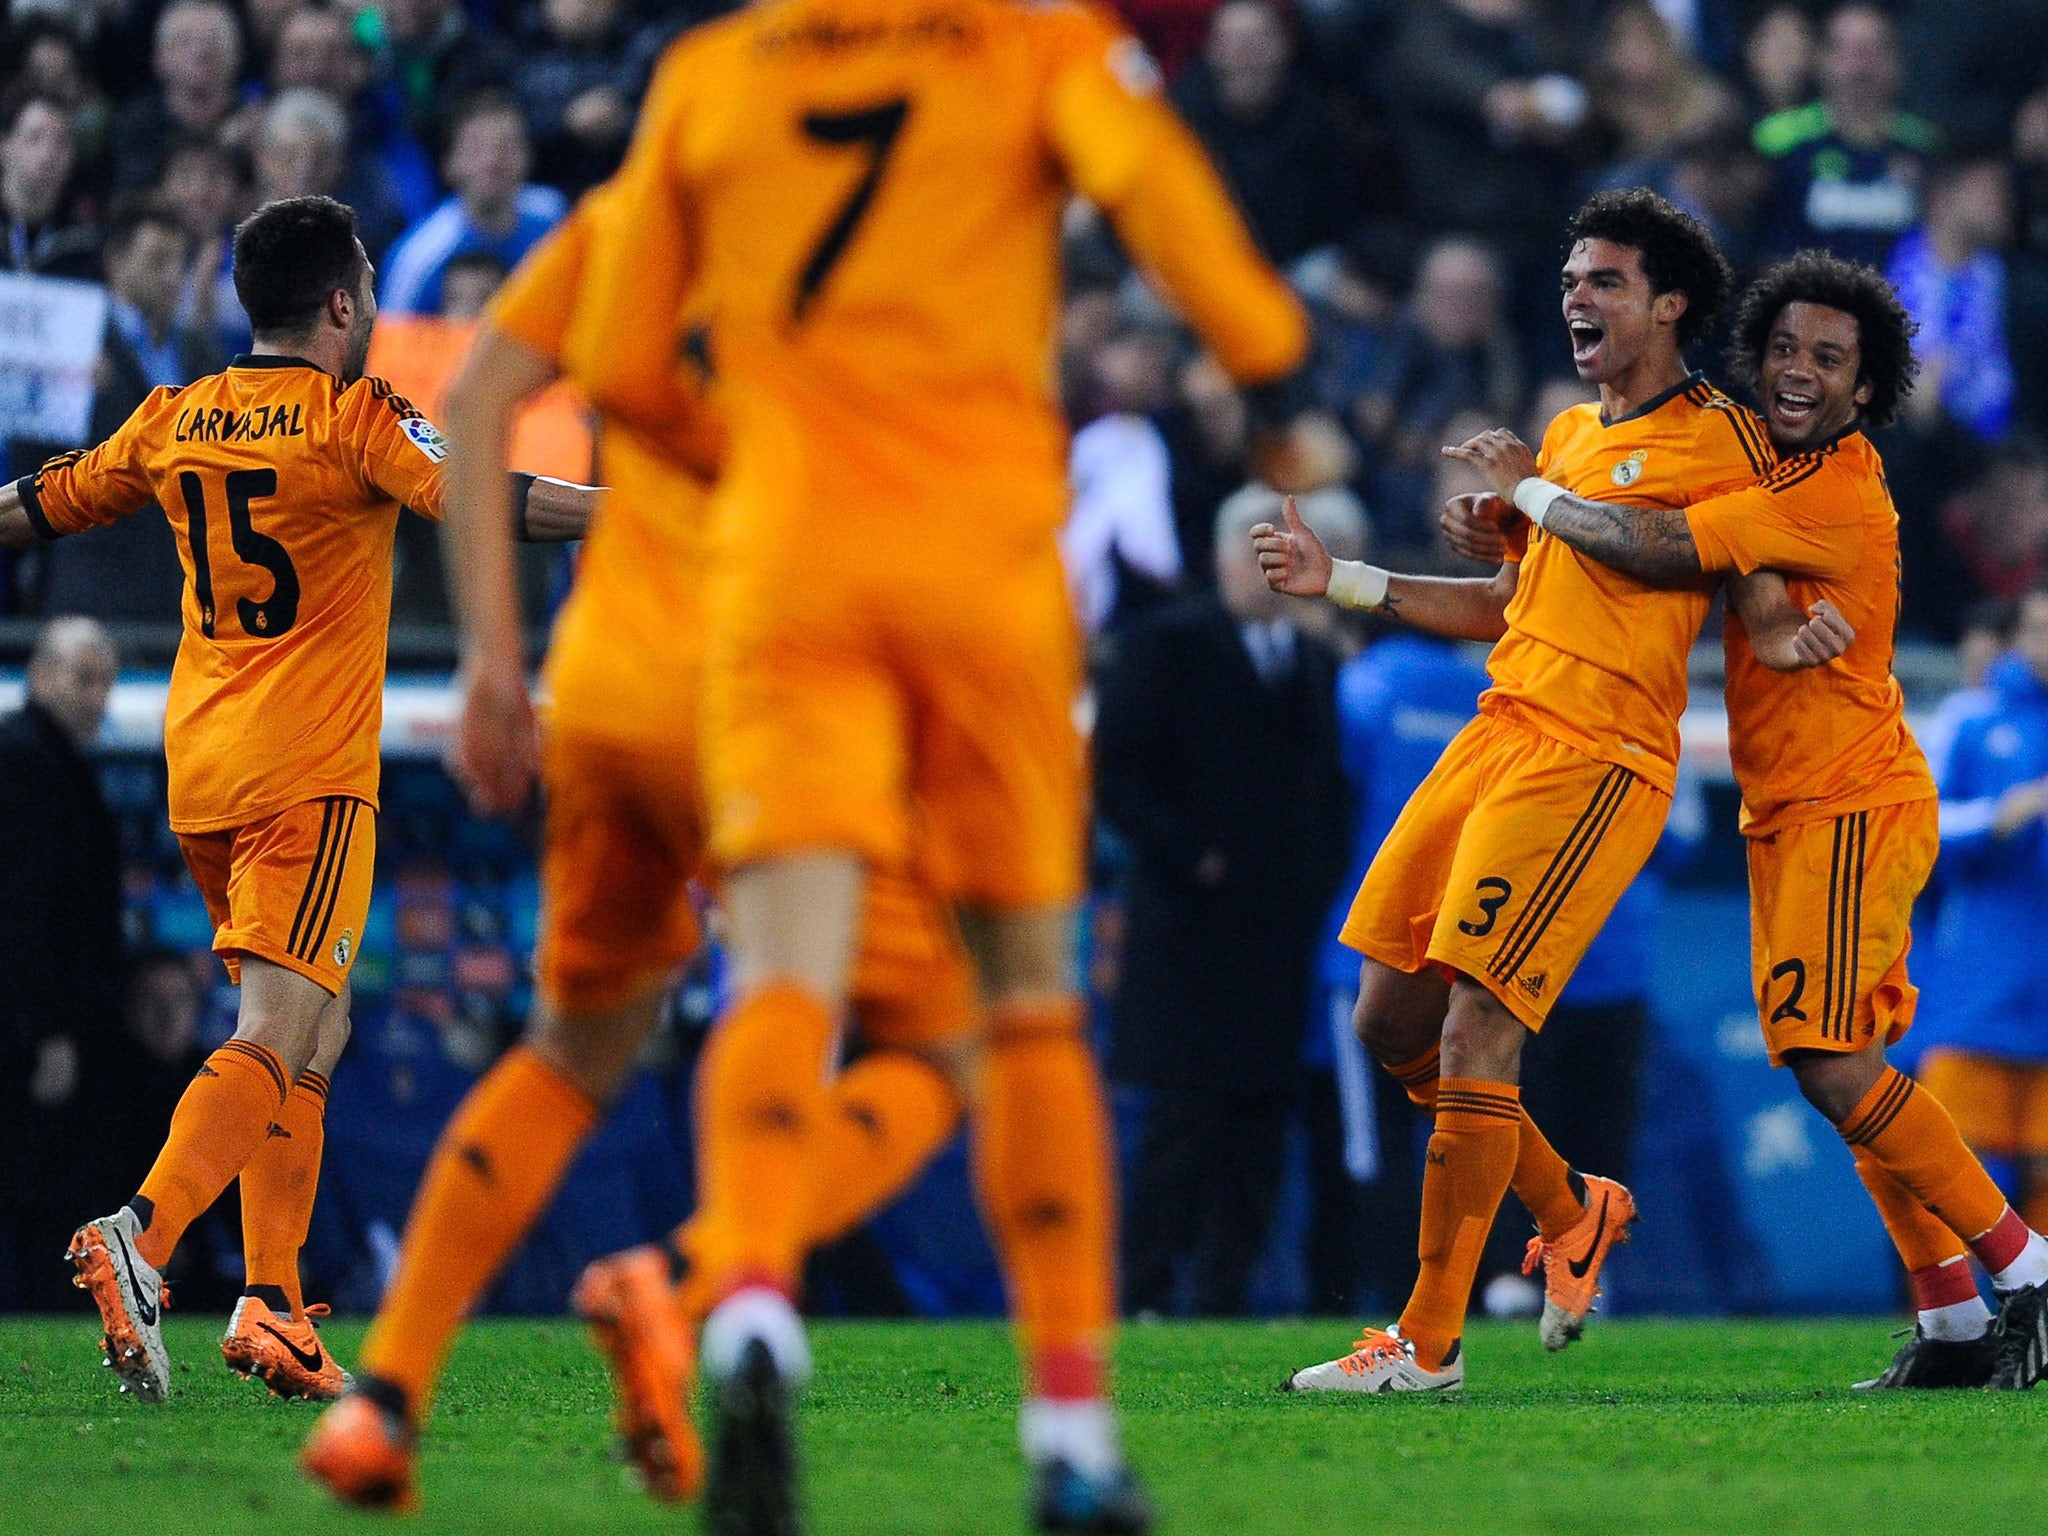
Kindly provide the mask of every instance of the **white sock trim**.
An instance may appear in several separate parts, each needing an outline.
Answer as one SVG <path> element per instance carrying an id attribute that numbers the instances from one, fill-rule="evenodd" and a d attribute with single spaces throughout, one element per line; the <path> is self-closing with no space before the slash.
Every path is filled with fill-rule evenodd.
<path id="1" fill-rule="evenodd" d="M 1926 1338 L 1948 1342 L 1967 1342 L 1982 1338 L 1990 1326 L 1992 1313 L 1980 1297 L 1973 1296 L 1968 1299 L 1936 1308 L 1920 1310 L 1917 1315 L 1919 1330 Z"/>
<path id="2" fill-rule="evenodd" d="M 1994 1288 L 2000 1292 L 2008 1292 L 2048 1282 L 2048 1240 L 2038 1233 L 2030 1231 L 2027 1243 L 2013 1263 L 1992 1276 Z"/>
<path id="3" fill-rule="evenodd" d="M 712 1377 L 722 1379 L 735 1373 L 748 1344 L 758 1339 L 766 1345 L 785 1381 L 794 1386 L 807 1380 L 811 1371 L 811 1358 L 802 1320 L 787 1298 L 770 1287 L 751 1287 L 735 1292 L 711 1312 L 703 1327 L 701 1355 L 704 1369 Z"/>
<path id="4" fill-rule="evenodd" d="M 1034 1467 L 1062 1459 L 1084 1476 L 1097 1479 L 1111 1477 L 1123 1464 L 1115 1416 L 1108 1402 L 1100 1398 L 1078 1401 L 1033 1398 L 1026 1399 L 1020 1411 L 1020 1438 L 1025 1459 Z"/>

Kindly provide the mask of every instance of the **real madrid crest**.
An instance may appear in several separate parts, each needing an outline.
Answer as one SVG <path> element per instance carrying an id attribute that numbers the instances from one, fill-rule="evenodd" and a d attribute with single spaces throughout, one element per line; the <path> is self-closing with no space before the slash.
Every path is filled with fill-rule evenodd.
<path id="1" fill-rule="evenodd" d="M 336 966 L 345 969 L 348 965 L 353 949 L 354 936 L 352 928 L 346 928 L 333 947 L 333 959 Z"/>
<path id="2" fill-rule="evenodd" d="M 1612 482 L 1619 487 L 1628 487 L 1640 479 L 1647 456 L 1647 450 L 1639 448 L 1613 466 L 1611 473 Z"/>

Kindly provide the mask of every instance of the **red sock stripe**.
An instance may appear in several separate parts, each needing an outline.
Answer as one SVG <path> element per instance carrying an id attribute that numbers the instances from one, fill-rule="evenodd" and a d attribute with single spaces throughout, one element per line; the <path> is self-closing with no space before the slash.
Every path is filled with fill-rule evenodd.
<path id="1" fill-rule="evenodd" d="M 1928 1311 L 1968 1301 L 1979 1295 L 1967 1259 L 1959 1257 L 1911 1271 L 1910 1276 L 1916 1310 Z"/>
<path id="2" fill-rule="evenodd" d="M 2010 1266 L 2025 1249 L 2031 1234 L 2024 1220 L 2008 1204 L 1997 1224 L 1978 1237 L 1969 1241 L 1968 1246 L 1988 1271 L 1995 1275 Z"/>
<path id="3" fill-rule="evenodd" d="M 1098 1400 L 1105 1395 L 1105 1372 L 1100 1352 L 1091 1346 L 1071 1344 L 1063 1346 L 1045 1346 L 1033 1352 L 1028 1371 L 1029 1389 L 1033 1396 L 1054 1401 L 1085 1402 Z"/>

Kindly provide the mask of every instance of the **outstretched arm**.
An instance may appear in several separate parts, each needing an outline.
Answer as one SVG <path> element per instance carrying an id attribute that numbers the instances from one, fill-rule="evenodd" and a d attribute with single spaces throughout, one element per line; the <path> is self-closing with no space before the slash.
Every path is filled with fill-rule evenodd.
<path id="1" fill-rule="evenodd" d="M 0 548 L 12 549 L 29 547 L 41 541 L 23 503 L 17 482 L 9 481 L 0 485 Z"/>
<path id="2" fill-rule="evenodd" d="M 1493 642 L 1506 632 L 1505 611 L 1518 585 L 1519 565 L 1505 563 L 1494 576 L 1483 578 L 1409 577 L 1358 561 L 1334 561 L 1316 534 L 1300 519 L 1292 496 L 1283 501 L 1283 525 L 1259 524 L 1250 531 L 1261 566 L 1273 590 L 1297 596 L 1325 596 L 1342 606 L 1371 611 L 1447 638 Z"/>
<path id="3" fill-rule="evenodd" d="M 1757 658 L 1774 671 L 1789 672 L 1821 666 L 1845 653 L 1855 638 L 1854 630 L 1831 602 L 1821 598 L 1803 615 L 1792 601 L 1783 575 L 1761 571 L 1746 577 L 1734 576 L 1727 581 L 1729 596 Z"/>
<path id="4" fill-rule="evenodd" d="M 1534 454 L 1512 432 L 1496 429 L 1442 450 L 1445 456 L 1473 465 L 1490 479 L 1497 493 L 1517 507 L 1546 532 L 1590 558 L 1645 582 L 1670 582 L 1700 575 L 1704 566 L 1683 510 L 1592 501 L 1574 496 L 1540 479 Z"/>

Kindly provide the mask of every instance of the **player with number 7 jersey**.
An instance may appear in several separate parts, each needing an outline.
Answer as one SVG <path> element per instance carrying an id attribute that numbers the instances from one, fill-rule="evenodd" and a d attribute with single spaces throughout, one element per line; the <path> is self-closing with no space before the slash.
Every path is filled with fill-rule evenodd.
<path id="1" fill-rule="evenodd" d="M 63 455 L 0 492 L 0 547 L 76 535 L 160 505 L 177 538 L 187 583 L 165 722 L 170 822 L 215 928 L 214 948 L 242 993 L 237 1035 L 209 1059 L 181 1100 L 158 1163 L 123 1210 L 80 1227 L 69 1256 L 102 1313 L 108 1363 L 143 1400 L 163 1400 L 169 1383 L 160 1327 L 162 1273 L 183 1230 L 240 1176 L 248 1283 L 222 1348 L 229 1365 L 287 1395 L 334 1397 L 346 1380 L 309 1323 L 296 1272 L 319 1170 L 327 1077 L 348 1036 L 348 976 L 364 929 L 373 875 L 383 686 L 396 522 L 403 507 L 440 518 L 446 450 L 440 434 L 411 404 L 362 370 L 376 305 L 352 210 L 321 197 L 269 204 L 236 231 L 235 280 L 255 330 L 255 352 L 188 386 L 157 388 L 113 435 L 90 451 Z M 595 498 L 589 489 L 523 479 L 522 524 L 565 539 L 579 536 Z"/>

